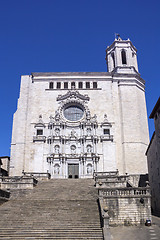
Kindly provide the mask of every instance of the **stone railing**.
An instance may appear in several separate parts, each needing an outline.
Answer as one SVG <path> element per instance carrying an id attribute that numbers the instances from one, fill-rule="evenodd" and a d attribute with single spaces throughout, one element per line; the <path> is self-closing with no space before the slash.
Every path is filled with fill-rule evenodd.
<path id="1" fill-rule="evenodd" d="M 105 136 L 100 136 L 100 140 L 101 142 L 104 141 L 113 141 L 113 135 L 103 135 Z"/>
<path id="2" fill-rule="evenodd" d="M 18 176 L 10 177 L 6 177 L 2 176 L 4 177 L 0 177 L 1 189 L 33 189 L 33 187 L 37 185 L 38 181 L 34 178 L 32 177 Z"/>
<path id="3" fill-rule="evenodd" d="M 46 136 L 42 136 L 36 135 L 38 136 L 33 136 L 33 142 L 40 141 L 41 141 L 45 142 L 46 140 Z"/>
<path id="4" fill-rule="evenodd" d="M 103 232 L 103 239 L 106 240 L 111 240 L 111 236 L 109 228 L 109 218 L 110 218 L 108 214 L 108 207 L 104 206 L 103 201 L 100 197 L 99 200 L 99 205 L 100 215 L 101 225 Z"/>
<path id="5" fill-rule="evenodd" d="M 145 223 L 146 219 L 151 219 L 151 215 L 150 200 L 151 200 L 150 189 L 149 187 L 141 187 L 137 188 L 126 188 L 104 189 L 100 188 L 99 191 L 99 204 L 101 217 L 102 229 L 103 227 L 104 240 L 106 240 L 110 239 L 108 234 L 110 234 L 108 230 L 109 226 L 125 225 L 137 225 Z"/>
<path id="6" fill-rule="evenodd" d="M 95 180 L 108 177 L 109 175 L 109 177 L 112 176 L 117 176 L 118 174 L 118 169 L 117 171 L 103 172 L 95 172 L 94 171 L 93 176 Z"/>
<path id="7" fill-rule="evenodd" d="M 46 179 L 46 180 L 51 178 L 51 177 L 50 173 L 46 172 L 47 173 L 41 172 L 24 172 L 23 170 L 22 174 L 26 177 L 34 177 L 35 179 L 42 180 Z"/>
<path id="8" fill-rule="evenodd" d="M 130 185 L 128 186 L 127 182 L 128 182 L 129 175 L 125 174 L 126 175 L 119 175 L 119 172 L 117 171 L 112 171 L 110 172 L 96 172 L 94 173 L 95 185 L 98 188 L 120 188 L 129 187 Z"/>
<path id="9" fill-rule="evenodd" d="M 114 189 L 110 188 L 108 189 L 104 188 L 104 189 L 102 188 L 98 190 L 99 196 L 100 197 L 105 197 L 103 198 L 108 197 L 137 197 L 135 196 L 140 197 L 141 195 L 144 196 L 150 196 L 150 188 L 148 187 L 140 187 L 136 188 L 119 188 Z"/>

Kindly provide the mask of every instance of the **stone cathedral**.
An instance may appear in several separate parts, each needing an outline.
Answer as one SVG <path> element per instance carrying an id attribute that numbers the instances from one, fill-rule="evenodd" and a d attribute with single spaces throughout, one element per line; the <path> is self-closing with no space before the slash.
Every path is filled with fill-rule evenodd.
<path id="1" fill-rule="evenodd" d="M 23 172 L 50 173 L 51 178 L 92 178 L 94 172 L 113 172 L 118 170 L 121 175 L 128 174 L 143 174 L 147 173 L 147 163 L 145 154 L 149 140 L 146 106 L 145 97 L 145 82 L 139 75 L 137 61 L 137 51 L 129 39 L 123 41 L 119 36 L 106 50 L 107 72 L 59 72 L 33 73 L 29 75 L 22 76 L 21 81 L 20 94 L 18 102 L 17 110 L 14 115 L 13 123 L 11 151 L 10 176 L 21 176 Z"/>

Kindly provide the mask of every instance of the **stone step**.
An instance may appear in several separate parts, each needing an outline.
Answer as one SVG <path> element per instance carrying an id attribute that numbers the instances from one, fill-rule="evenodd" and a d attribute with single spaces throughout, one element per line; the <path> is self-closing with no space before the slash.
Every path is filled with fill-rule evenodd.
<path id="1" fill-rule="evenodd" d="M 16 238 L 13 236 L 7 236 L 9 237 L 3 236 L 5 237 L 1 237 L 1 240 L 26 240 L 26 239 L 30 240 L 34 239 L 34 240 L 38 239 L 36 240 L 41 239 L 39 240 L 48 239 L 53 239 L 57 240 L 56 239 L 62 240 L 66 239 L 64 240 L 70 240 L 74 239 L 75 240 L 80 240 L 84 239 L 89 240 L 103 240 L 103 237 L 99 236 L 100 237 L 96 236 L 95 237 L 93 236 L 80 236 L 82 237 L 76 236 L 77 237 L 71 236 L 66 236 L 60 237 L 62 236 L 50 237 L 44 237 L 42 238 L 41 236 L 33 237 L 27 237 L 17 236 Z"/>
<path id="2" fill-rule="evenodd" d="M 86 236 L 84 237 L 90 236 L 90 237 L 94 235 L 94 237 L 98 236 L 97 237 L 101 236 L 102 232 L 98 231 L 100 232 L 90 232 L 86 231 L 82 232 L 80 231 L 68 232 L 70 231 L 66 232 L 59 232 L 61 231 L 53 232 L 48 232 L 50 233 L 44 232 L 35 232 L 29 231 L 31 232 L 26 233 L 28 232 L 17 232 L 7 233 L 9 232 L 4 233 L 0 233 L 0 237 L 7 237 L 11 236 L 15 237 L 24 236 L 31 237 L 35 236 L 33 237 L 40 236 L 49 237 L 54 236 L 52 237 L 60 236 L 58 237 L 67 236 L 72 236 L 70 237 L 76 236 L 74 237 L 78 236 L 80 237 L 84 236 L 82 237 Z"/>
<path id="3" fill-rule="evenodd" d="M 6 232 L 0 233 L 0 236 L 8 236 L 9 234 L 13 236 L 17 236 L 21 235 L 30 236 L 43 235 L 48 236 L 53 235 L 51 236 L 56 235 L 68 235 L 72 236 L 75 235 L 79 236 L 78 235 L 82 236 L 82 235 L 86 236 L 89 235 L 93 235 L 94 233 L 94 236 L 101 234 L 101 232 L 99 231 L 82 231 L 84 232 L 77 230 L 79 231 L 75 231 L 76 230 L 72 231 L 62 231 L 42 232 L 41 231 L 35 232 L 32 231 L 28 232 L 12 232 L 11 234 L 8 232 L 4 233 Z"/>
<path id="4" fill-rule="evenodd" d="M 88 231 L 92 231 L 96 232 L 97 231 L 101 231 L 101 229 L 97 228 L 92 229 L 90 228 L 83 228 L 82 230 L 82 227 L 77 228 L 73 227 L 75 228 L 61 228 L 45 229 L 47 228 L 43 229 L 32 229 L 32 232 L 39 232 L 37 231 L 44 232 L 42 231 L 47 232 L 59 231 L 63 232 L 72 231 L 70 232 L 74 231 L 72 232 L 76 231 L 80 231 L 85 232 L 86 230 Z M 10 231 L 18 232 L 16 231 L 25 232 L 30 232 L 30 230 L 28 229 L 11 228 L 0 228 L 0 231 L 3 231 L 3 233 L 6 232 L 12 232 Z"/>
<path id="5" fill-rule="evenodd" d="M 23 191 L 22 193 L 18 190 L 14 193 L 12 190 L 12 199 L 0 207 L 0 239 L 20 240 L 29 239 L 66 239 L 70 240 L 75 239 L 75 240 L 82 239 L 103 239 L 102 231 L 100 223 L 98 206 L 97 201 L 97 190 L 94 186 L 93 179 L 74 180 L 66 179 L 52 179 L 48 181 L 41 182 L 31 191 Z"/>

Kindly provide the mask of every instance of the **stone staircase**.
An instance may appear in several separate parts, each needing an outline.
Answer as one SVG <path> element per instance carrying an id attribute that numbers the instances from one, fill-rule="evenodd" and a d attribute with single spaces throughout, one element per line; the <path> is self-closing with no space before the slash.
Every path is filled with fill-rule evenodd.
<path id="1" fill-rule="evenodd" d="M 94 181 L 91 179 L 53 179 L 51 180 L 39 182 L 37 187 L 34 188 L 31 192 L 27 192 L 22 196 L 14 198 L 0 206 L 0 239 L 12 240 L 27 239 L 59 239 L 63 240 L 82 239 L 98 240 L 103 239 L 102 230 L 100 226 L 100 221 L 97 200 L 97 191 L 94 185 Z"/>

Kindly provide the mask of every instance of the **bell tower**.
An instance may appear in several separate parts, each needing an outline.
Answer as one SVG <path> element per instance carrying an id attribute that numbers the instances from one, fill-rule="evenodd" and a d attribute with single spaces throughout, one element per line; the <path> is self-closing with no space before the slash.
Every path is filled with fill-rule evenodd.
<path id="1" fill-rule="evenodd" d="M 122 40 L 119 34 L 117 37 L 111 45 L 107 47 L 106 52 L 106 59 L 108 70 L 108 72 L 126 73 L 130 73 L 135 74 L 135 73 L 140 74 L 138 73 L 137 56 L 137 49 L 133 46 L 132 42 L 128 39 L 129 40 Z"/>

